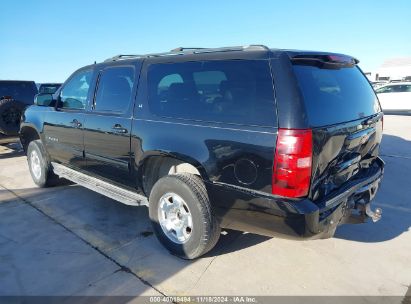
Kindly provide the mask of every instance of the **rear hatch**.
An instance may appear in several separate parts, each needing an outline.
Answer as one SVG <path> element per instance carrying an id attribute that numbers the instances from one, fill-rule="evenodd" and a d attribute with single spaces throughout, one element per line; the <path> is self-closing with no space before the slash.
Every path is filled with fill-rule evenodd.
<path id="1" fill-rule="evenodd" d="M 308 196 L 315 201 L 320 201 L 343 186 L 346 182 L 355 180 L 371 174 L 378 169 L 375 160 L 377 158 L 382 137 L 383 118 L 377 97 L 368 81 L 357 65 L 358 61 L 348 56 L 329 54 L 299 54 L 291 57 L 292 67 L 306 115 L 305 119 L 308 128 L 312 130 L 312 169 L 311 184 Z"/>

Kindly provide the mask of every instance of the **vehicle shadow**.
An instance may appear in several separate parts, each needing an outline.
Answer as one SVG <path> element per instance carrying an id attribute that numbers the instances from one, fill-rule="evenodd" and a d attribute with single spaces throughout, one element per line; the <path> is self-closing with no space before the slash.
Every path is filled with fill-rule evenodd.
<path id="1" fill-rule="evenodd" d="M 120 269 L 132 274 L 161 290 L 168 290 L 167 281 L 170 277 L 182 277 L 174 280 L 177 284 L 172 290 L 189 290 L 195 285 L 214 258 L 220 256 L 245 249 L 270 239 L 271 238 L 230 230 L 224 230 L 216 247 L 200 259 L 190 261 L 181 259 L 170 254 L 160 243 L 154 235 L 146 207 L 133 207 L 124 205 L 77 185 L 70 185 L 44 189 L 36 188 L 15 189 L 11 191 L 27 204 L 33 207 L 57 224 L 62 226 L 67 230 L 98 251 L 120 265 Z M 118 281 L 103 289 L 98 285 L 105 284 L 100 282 L 75 293 L 79 295 L 109 294 L 124 288 L 121 284 L 127 283 Z M 10 194 L 8 190 L 0 190 L 0 199 L 1 203 L 14 202 L 19 199 Z M 43 238 L 48 238 L 48 232 L 40 229 Z M 190 266 L 188 279 L 187 272 L 182 270 Z M 73 259 L 78 258 L 73 254 Z M 23 250 L 28 250 L 26 246 Z"/>
<path id="2" fill-rule="evenodd" d="M 386 163 L 384 175 L 380 188 L 374 201 L 371 208 L 381 207 L 383 211 L 382 217 L 380 221 L 376 223 L 369 222 L 365 224 L 355 225 L 346 224 L 339 227 L 336 232 L 335 237 L 338 238 L 361 242 L 383 242 L 397 237 L 411 228 L 411 177 L 409 172 L 411 172 L 411 142 L 399 137 L 390 135 L 384 135 L 380 155 Z"/>
<path id="3" fill-rule="evenodd" d="M 13 157 L 22 156 L 24 155 L 24 152 L 19 142 L 15 142 L 11 143 L 5 144 L 0 145 L 0 159 L 4 159 Z"/>
<path id="4" fill-rule="evenodd" d="M 5 159 L 15 157 L 22 156 L 24 155 L 24 151 L 20 151 L 12 150 L 12 151 L 4 153 L 1 153 L 0 155 L 0 159 Z"/>
<path id="5" fill-rule="evenodd" d="M 13 195 L 7 190 L 0 190 L 0 206 L 4 203 L 16 201 L 18 196 L 23 203 L 31 206 L 47 217 L 56 224 L 61 226 L 119 266 L 119 272 L 133 276 L 168 294 L 193 291 L 215 257 L 240 252 L 271 239 L 267 237 L 229 230 L 224 230 L 216 247 L 203 257 L 193 261 L 183 260 L 172 255 L 164 248 L 154 236 L 146 207 L 132 207 L 124 205 L 77 185 L 72 185 L 44 189 L 34 188 L 12 189 Z M 386 172 L 374 205 L 383 208 L 383 218 L 376 224 L 369 223 L 362 225 L 345 225 L 338 228 L 335 238 L 359 242 L 383 242 L 400 236 L 411 227 L 411 206 L 410 202 L 411 192 L 409 173 L 411 169 L 411 150 L 410 142 L 395 136 L 385 135 L 383 141 L 382 157 L 386 162 Z M 115 294 L 136 295 L 143 293 L 129 288 L 131 280 L 128 276 L 114 281 L 103 279 L 89 284 L 73 294 L 78 296 L 89 295 L 111 295 Z M 28 220 L 22 221 L 24 213 L 15 218 L 23 225 L 15 234 L 30 233 L 30 229 L 35 229 L 39 239 L 47 240 L 47 246 L 55 247 L 61 253 L 65 247 L 59 241 L 52 237 L 52 233 L 37 223 L 30 224 Z M 59 286 L 59 281 L 54 282 L 51 272 L 48 277 L 41 278 L 50 286 L 35 290 L 36 294 L 45 294 L 48 289 L 58 293 L 64 293 L 66 287 Z M 69 274 L 70 270 L 52 259 L 43 259 L 44 267 Z M 8 245 L 17 252 L 24 252 L 24 257 L 30 256 L 33 249 L 26 244 Z M 74 253 L 65 257 L 65 264 L 76 266 L 85 259 Z M 18 229 L 6 222 L 11 218 L 3 215 L 0 227 L 14 229 Z M 22 285 L 34 287 L 34 282 L 23 278 Z M 391 145 L 402 148 L 390 151 Z M 9 214 L 18 214 L 17 210 L 10 210 Z M 47 255 L 41 251 L 36 257 Z M 152 288 L 147 285 L 146 289 Z"/>

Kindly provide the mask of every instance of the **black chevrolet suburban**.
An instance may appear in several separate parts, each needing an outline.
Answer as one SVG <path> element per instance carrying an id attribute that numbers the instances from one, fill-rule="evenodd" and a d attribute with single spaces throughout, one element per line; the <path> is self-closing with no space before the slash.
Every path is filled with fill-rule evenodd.
<path id="1" fill-rule="evenodd" d="M 384 163 L 378 156 L 383 127 L 383 115 L 375 93 L 353 57 L 334 53 L 273 49 L 259 45 L 208 49 L 198 48 L 178 48 L 166 53 L 142 55 L 119 55 L 100 63 L 84 67 L 74 72 L 55 94 L 38 94 L 34 105 L 25 111 L 20 130 L 20 138 L 27 155 L 31 176 L 36 184 L 43 187 L 55 184 L 61 178 L 67 179 L 128 205 L 148 207 L 155 234 L 166 248 L 179 257 L 191 259 L 197 257 L 212 249 L 218 240 L 221 227 L 271 236 L 279 236 L 296 239 L 328 238 L 333 236 L 337 226 L 343 223 L 361 223 L 370 218 L 376 222 L 381 216 L 381 209 L 372 210 L 370 206 L 382 179 Z"/>

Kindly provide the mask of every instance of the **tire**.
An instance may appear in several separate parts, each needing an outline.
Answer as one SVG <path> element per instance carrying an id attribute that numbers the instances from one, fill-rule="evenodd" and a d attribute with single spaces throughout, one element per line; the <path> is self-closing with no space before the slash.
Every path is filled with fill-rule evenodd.
<path id="1" fill-rule="evenodd" d="M 18 101 L 11 99 L 2 99 L 0 102 L 0 133 L 10 136 L 14 136 L 18 135 L 19 130 L 20 126 L 20 121 L 22 113 L 24 112 L 25 106 L 24 104 Z"/>
<path id="2" fill-rule="evenodd" d="M 161 243 L 173 254 L 184 259 L 194 259 L 210 251 L 216 244 L 220 235 L 220 227 L 217 220 L 213 214 L 205 186 L 201 179 L 198 176 L 190 174 L 177 174 L 165 176 L 158 180 L 153 187 L 149 199 L 149 213 L 155 234 Z M 169 223 L 172 218 L 177 219 L 176 226 L 172 225 L 170 230 L 164 223 Z M 182 232 L 179 239 L 177 231 Z M 174 227 L 183 227 L 182 229 L 176 228 L 174 231 Z M 168 213 L 163 210 L 169 209 Z"/>
<path id="3" fill-rule="evenodd" d="M 50 162 L 49 162 L 43 146 L 40 140 L 34 140 L 29 143 L 27 150 L 27 157 L 29 168 L 30 173 L 35 184 L 40 187 L 46 187 L 53 186 L 57 184 L 59 180 L 58 176 L 53 173 Z"/>

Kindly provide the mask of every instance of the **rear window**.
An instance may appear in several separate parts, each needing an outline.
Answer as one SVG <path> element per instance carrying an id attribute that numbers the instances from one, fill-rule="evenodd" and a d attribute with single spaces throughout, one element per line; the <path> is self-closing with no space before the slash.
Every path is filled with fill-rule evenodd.
<path id="1" fill-rule="evenodd" d="M 274 92 L 268 61 L 258 60 L 230 60 L 226 61 L 219 61 L 187 62 L 168 64 L 151 64 L 148 71 L 148 96 L 150 112 L 158 116 L 204 121 L 265 126 L 273 126 L 275 121 Z"/>
<path id="2" fill-rule="evenodd" d="M 35 94 L 37 94 L 37 88 L 34 82 L 14 81 L 2 81 L 0 84 L 0 97 L 8 96 L 16 100 L 29 104 L 33 103 Z"/>
<path id="3" fill-rule="evenodd" d="M 294 65 L 293 67 L 302 93 L 310 125 L 313 126 L 324 126 L 353 120 L 369 116 L 376 113 L 380 110 L 378 101 L 374 92 L 367 79 L 360 71 L 357 67 L 344 67 L 337 69 L 328 69 L 307 65 Z"/>
<path id="4" fill-rule="evenodd" d="M 41 93 L 54 94 L 61 85 L 59 84 L 41 84 L 39 88 L 39 93 Z"/>

